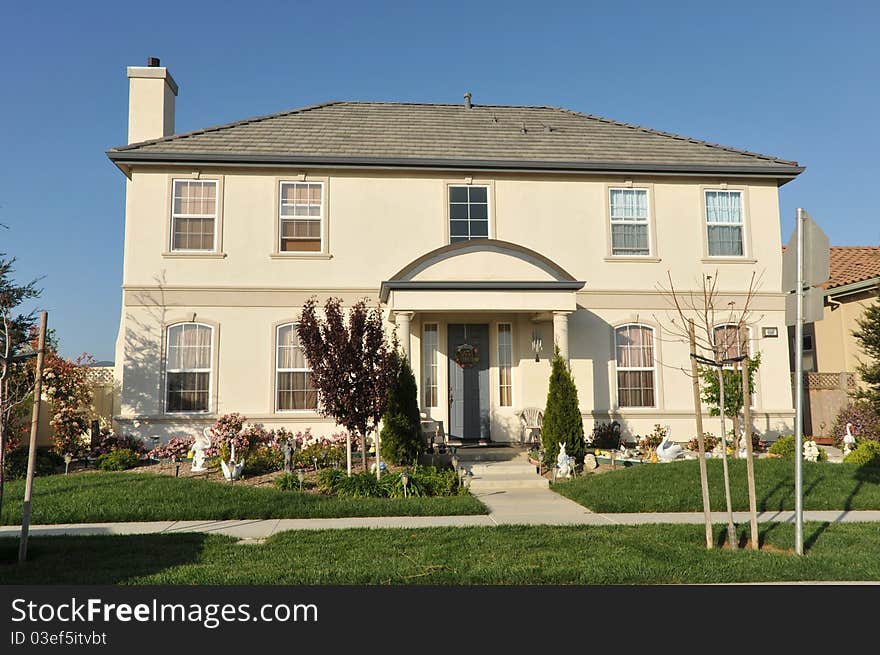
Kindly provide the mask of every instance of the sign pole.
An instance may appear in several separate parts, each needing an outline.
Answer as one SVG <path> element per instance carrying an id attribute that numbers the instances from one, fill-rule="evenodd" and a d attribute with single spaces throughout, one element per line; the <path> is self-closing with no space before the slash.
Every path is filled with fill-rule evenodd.
<path id="1" fill-rule="evenodd" d="M 41 396 L 41 384 L 44 356 L 47 320 L 47 312 L 42 310 L 41 315 L 35 375 L 33 406 L 29 445 L 29 453 L 22 513 L 22 520 L 19 553 L 19 563 L 27 560 L 27 547 L 31 508 L 31 503 L 36 454 L 36 446 Z"/>
<path id="2" fill-rule="evenodd" d="M 795 407 L 796 411 L 795 424 L 795 553 L 803 556 L 803 473 L 802 469 L 803 449 L 803 336 L 804 302 L 804 249 L 803 228 L 806 216 L 805 210 L 798 208 L 796 218 L 797 242 L 797 313 L 795 327 L 795 367 L 796 371 L 795 394 Z"/>

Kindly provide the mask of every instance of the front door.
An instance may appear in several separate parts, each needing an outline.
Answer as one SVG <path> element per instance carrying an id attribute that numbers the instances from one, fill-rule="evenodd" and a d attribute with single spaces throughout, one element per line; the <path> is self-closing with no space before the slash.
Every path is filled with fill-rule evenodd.
<path id="1" fill-rule="evenodd" d="M 489 330 L 487 324 L 448 324 L 449 381 L 449 436 L 456 439 L 471 440 L 489 440 Z"/>

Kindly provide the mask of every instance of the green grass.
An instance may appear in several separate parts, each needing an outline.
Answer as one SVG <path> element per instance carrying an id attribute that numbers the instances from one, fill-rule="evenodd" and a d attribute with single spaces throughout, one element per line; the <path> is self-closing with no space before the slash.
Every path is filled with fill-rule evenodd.
<path id="1" fill-rule="evenodd" d="M 0 539 L 0 584 L 284 584 L 288 585 L 457 584 L 632 584 L 807 580 L 880 580 L 880 559 L 875 555 L 880 532 L 878 523 L 807 524 L 805 530 L 806 555 L 798 558 L 789 552 L 793 545 L 793 526 L 786 524 L 761 524 L 763 551 L 704 549 L 703 525 L 582 526 L 515 526 L 417 529 L 361 529 L 286 532 L 273 536 L 262 545 L 238 544 L 230 537 L 192 533 L 175 535 L 31 537 L 28 564 L 15 563 L 17 539 Z M 717 542 L 722 543 L 723 526 L 716 526 Z M 745 539 L 748 526 L 740 526 L 740 539 Z"/>
<path id="2" fill-rule="evenodd" d="M 671 512 L 702 511 L 698 461 L 691 460 L 665 464 L 639 465 L 595 475 L 588 475 L 553 485 L 555 491 L 597 512 Z M 805 510 L 880 510 L 880 469 L 861 468 L 853 465 L 803 462 L 804 506 Z M 757 506 L 759 511 L 794 509 L 794 459 L 761 459 L 755 461 L 755 474 Z M 746 463 L 741 460 L 730 460 L 731 497 L 734 510 L 748 510 L 748 496 L 746 478 Z M 708 465 L 709 491 L 713 510 L 725 511 L 721 460 L 709 460 Z"/>
<path id="3" fill-rule="evenodd" d="M 486 507 L 472 496 L 348 499 L 238 484 L 234 485 L 187 478 L 177 478 L 152 474 L 100 472 L 65 476 L 59 475 L 35 478 L 31 521 L 36 524 L 176 520 L 297 518 L 320 518 L 366 516 L 423 516 L 482 514 L 487 512 Z M 0 524 L 20 524 L 24 482 L 13 481 L 6 486 Z"/>

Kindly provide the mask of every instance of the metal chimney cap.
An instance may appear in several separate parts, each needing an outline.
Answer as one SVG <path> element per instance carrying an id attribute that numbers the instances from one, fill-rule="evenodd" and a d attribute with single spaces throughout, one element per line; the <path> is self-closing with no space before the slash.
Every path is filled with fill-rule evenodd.
<path id="1" fill-rule="evenodd" d="M 464 94 L 465 106 L 466 109 L 471 109 L 472 105 L 471 101 L 472 95 L 469 91 Z"/>
<path id="2" fill-rule="evenodd" d="M 147 60 L 147 66 L 150 67 L 159 67 L 160 65 L 160 59 L 156 57 L 148 57 Z"/>

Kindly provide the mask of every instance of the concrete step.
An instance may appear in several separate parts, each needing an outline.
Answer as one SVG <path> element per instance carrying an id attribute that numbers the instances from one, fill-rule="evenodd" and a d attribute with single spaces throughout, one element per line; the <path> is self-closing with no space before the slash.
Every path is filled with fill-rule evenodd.
<path id="1" fill-rule="evenodd" d="M 525 451 L 516 448 L 498 447 L 496 448 L 488 448 L 458 449 L 456 454 L 460 462 L 504 461 L 516 460 L 521 457 L 525 457 Z"/>
<path id="2" fill-rule="evenodd" d="M 522 471 L 534 471 L 535 467 L 524 460 L 523 462 L 507 462 L 485 463 L 460 463 L 460 466 L 472 472 L 476 475 L 479 472 L 495 472 L 500 473 Z"/>
<path id="3" fill-rule="evenodd" d="M 549 480 L 539 477 L 535 475 L 528 479 L 489 479 L 473 478 L 470 483 L 470 492 L 496 491 L 500 491 L 530 489 L 545 489 L 549 487 Z"/>
<path id="4" fill-rule="evenodd" d="M 521 471 L 505 473 L 494 473 L 490 472 L 474 473 L 471 479 L 474 480 L 478 479 L 495 481 L 514 480 L 521 480 L 536 479 L 540 477 L 533 471 Z"/>

